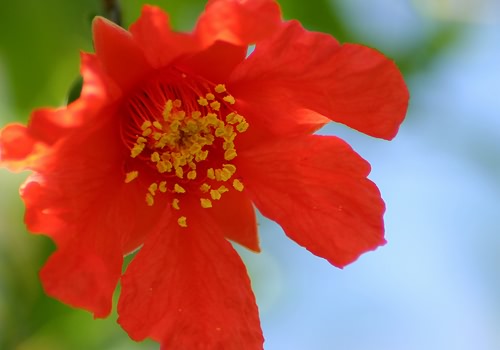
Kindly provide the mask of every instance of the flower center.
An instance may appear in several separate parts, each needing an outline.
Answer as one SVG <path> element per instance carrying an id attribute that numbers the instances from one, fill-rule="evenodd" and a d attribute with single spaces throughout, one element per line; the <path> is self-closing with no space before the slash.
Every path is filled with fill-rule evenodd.
<path id="1" fill-rule="evenodd" d="M 243 191 L 243 184 L 236 176 L 236 167 L 232 162 L 237 156 L 234 142 L 238 134 L 246 131 L 249 126 L 244 117 L 236 112 L 233 107 L 236 102 L 235 98 L 227 92 L 223 84 L 216 85 L 200 79 L 189 79 L 186 74 L 179 72 L 168 76 L 168 86 L 160 81 L 152 82 L 128 101 L 129 118 L 122 127 L 122 137 L 130 152 L 129 170 L 125 175 L 125 183 L 129 183 L 140 177 L 142 171 L 146 171 L 148 180 L 144 183 L 146 205 L 153 206 L 158 196 L 163 195 L 168 197 L 173 210 L 181 210 L 181 199 L 188 194 L 198 196 L 201 208 L 212 208 L 212 201 L 218 201 L 231 188 L 239 191 Z M 182 227 L 187 227 L 187 217 L 183 215 L 178 217 L 178 224 Z"/>

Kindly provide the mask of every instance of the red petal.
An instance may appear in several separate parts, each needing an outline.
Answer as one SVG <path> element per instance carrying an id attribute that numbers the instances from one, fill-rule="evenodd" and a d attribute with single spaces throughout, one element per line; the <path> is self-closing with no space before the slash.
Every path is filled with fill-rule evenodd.
<path id="1" fill-rule="evenodd" d="M 86 247 L 79 239 L 60 249 L 50 257 L 40 274 L 41 279 L 46 293 L 70 305 L 92 311 L 95 317 L 101 318 L 105 317 L 110 313 L 112 305 L 112 296 L 121 273 L 122 257 L 119 246 L 115 245 L 117 249 L 108 249 L 99 252 L 99 247 Z M 108 234 L 107 232 L 100 230 L 97 234 Z M 92 232 L 81 232 L 85 234 L 92 234 Z M 114 247 L 108 244 L 107 248 Z M 99 224 L 94 224 L 96 228 Z"/>
<path id="2" fill-rule="evenodd" d="M 273 133 L 289 134 L 294 132 L 303 124 L 302 117 L 297 117 L 296 110 L 309 109 L 367 134 L 381 138 L 390 139 L 394 137 L 406 113 L 408 101 L 408 92 L 402 77 L 395 64 L 376 51 L 362 46 L 349 44 L 340 46 L 336 40 L 328 35 L 304 30 L 298 22 L 292 21 L 284 25 L 281 31 L 271 39 L 258 43 L 252 55 L 234 71 L 232 78 L 231 91 L 240 100 L 265 113 L 254 113 L 252 119 L 272 119 L 272 121 L 252 121 L 259 124 L 269 123 Z M 317 124 L 324 123 L 324 118 L 318 117 Z M 310 131 L 304 127 L 305 134 Z"/>
<path id="3" fill-rule="evenodd" d="M 205 48 L 210 46 L 217 40 L 224 41 L 236 45 L 245 46 L 249 44 L 254 43 L 267 37 L 277 30 L 281 23 L 281 14 L 278 4 L 273 0 L 212 0 L 207 4 L 205 12 L 199 18 L 195 31 L 195 35 Z"/>
<path id="4" fill-rule="evenodd" d="M 238 169 L 242 175 L 245 188 L 262 214 L 279 223 L 290 238 L 306 248 L 316 255 L 323 257 L 336 266 L 342 267 L 357 259 L 359 255 L 385 243 L 383 223 L 384 204 L 376 186 L 366 178 L 370 169 L 369 164 L 360 157 L 343 141 L 334 137 L 307 136 L 302 138 L 296 138 L 242 152 L 236 159 Z"/>
<path id="5" fill-rule="evenodd" d="M 67 107 L 55 109 L 47 108 L 35 110 L 30 117 L 29 125 L 26 127 L 19 124 L 10 124 L 0 131 L 0 164 L 5 166 L 14 171 L 29 169 L 35 170 L 40 167 L 43 159 L 48 153 L 52 145 L 65 136 L 73 129 L 94 118 L 103 105 L 117 97 L 116 87 L 104 78 L 100 65 L 93 55 L 82 54 L 81 72 L 84 82 L 80 98 L 75 101 Z"/>
<path id="6" fill-rule="evenodd" d="M 247 52 L 247 48 L 243 46 L 238 46 L 221 41 L 217 41 L 211 46 L 205 50 L 200 52 L 185 60 L 178 65 L 184 69 L 184 70 L 201 76 L 215 83 L 219 83 L 227 81 L 231 73 L 237 65 L 241 63 L 245 59 Z"/>
<path id="7" fill-rule="evenodd" d="M 263 350 L 263 339 L 259 323 L 258 312 L 244 265 L 229 243 L 219 234 L 213 231 L 214 223 L 208 220 L 202 209 L 202 216 L 188 217 L 188 228 L 180 228 L 174 220 L 168 228 L 162 229 L 148 240 L 131 263 L 122 279 L 122 291 L 118 306 L 119 322 L 134 340 L 139 340 L 149 337 L 161 341 L 163 346 L 168 349 L 217 349 L 240 350 Z"/>
<path id="8" fill-rule="evenodd" d="M 122 91 L 128 91 L 136 83 L 144 78 L 152 68 L 145 58 L 144 54 L 139 46 L 133 39 L 130 33 L 107 19 L 100 17 L 96 17 L 93 22 L 93 29 L 94 45 L 97 56 L 107 74 L 119 85 Z"/>
<path id="9" fill-rule="evenodd" d="M 229 191 L 223 195 L 221 199 L 215 202 L 210 210 L 210 214 L 218 224 L 225 237 L 238 243 L 255 252 L 260 252 L 258 233 L 255 212 L 252 203 L 245 193 L 234 191 Z"/>
<path id="10" fill-rule="evenodd" d="M 198 45 L 192 35 L 174 32 L 171 29 L 167 15 L 159 8 L 154 6 L 144 5 L 140 18 L 129 28 L 134 40 L 142 49 L 151 65 L 156 68 L 160 68 L 167 65 L 177 58 L 194 51 L 199 50 Z"/>

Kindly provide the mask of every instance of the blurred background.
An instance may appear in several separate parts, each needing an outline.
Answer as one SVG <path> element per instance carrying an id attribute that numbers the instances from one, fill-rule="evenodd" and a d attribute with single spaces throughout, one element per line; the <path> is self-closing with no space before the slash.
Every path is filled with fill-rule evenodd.
<path id="1" fill-rule="evenodd" d="M 403 72 L 411 92 L 409 115 L 395 140 L 388 142 L 370 138 L 336 124 L 327 125 L 320 133 L 338 135 L 347 140 L 373 167 L 370 178 L 377 183 L 387 204 L 386 221 L 387 245 L 364 256 L 343 270 L 336 269 L 288 240 L 276 224 L 260 218 L 263 253 L 256 255 L 239 249 L 249 269 L 260 309 L 267 350 L 422 350 L 499 350 L 500 344 L 500 0 L 280 0 L 285 19 L 300 19 L 306 28 L 330 33 L 343 42 L 354 42 L 377 48 L 396 61 Z M 75 310 L 45 296 L 41 289 L 37 273 L 54 248 L 48 238 L 27 234 L 23 224 L 23 206 L 18 196 L 18 188 L 27 174 L 12 174 L 0 168 L 0 350 L 122 350 L 159 349 L 155 342 L 134 343 L 116 323 L 116 313 L 105 320 L 94 320 L 87 312 Z M 79 50 L 92 51 L 90 22 L 94 15 L 104 13 L 100 0 L 30 0 L 16 1 L 0 0 L 0 125 L 15 121 L 27 122 L 30 111 L 37 106 L 63 105 L 78 76 Z M 174 25 L 179 29 L 191 29 L 204 4 L 201 0 L 148 1 L 160 5 L 171 14 Z M 123 24 L 126 28 L 139 14 L 142 1 L 122 0 Z"/>

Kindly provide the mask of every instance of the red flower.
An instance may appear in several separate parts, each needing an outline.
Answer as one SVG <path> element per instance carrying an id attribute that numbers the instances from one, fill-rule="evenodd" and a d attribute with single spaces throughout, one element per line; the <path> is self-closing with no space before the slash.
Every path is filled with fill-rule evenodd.
<path id="1" fill-rule="evenodd" d="M 121 279 L 121 294 L 118 306 L 119 322 L 135 341 L 151 337 L 168 349 L 262 349 L 263 341 L 257 309 L 245 268 L 226 238 L 259 252 L 259 246 L 253 204 L 267 217 L 279 223 L 291 239 L 339 268 L 355 260 L 359 255 L 383 244 L 383 202 L 376 186 L 366 178 L 371 167 L 340 138 L 311 135 L 331 119 L 373 136 L 388 139 L 394 137 L 407 109 L 408 93 L 397 67 L 378 52 L 360 45 L 340 44 L 329 35 L 305 31 L 297 21 L 282 22 L 278 5 L 272 0 L 210 0 L 192 34 L 172 32 L 165 12 L 148 5 L 128 32 L 101 17 L 93 22 L 95 54 L 82 54 L 83 91 L 79 99 L 65 108 L 34 110 L 28 126 L 10 124 L 0 132 L 1 164 L 13 170 L 31 169 L 33 173 L 20 190 L 26 205 L 26 223 L 30 231 L 49 235 L 58 246 L 40 274 L 46 292 L 70 305 L 92 311 L 97 318 L 109 315 L 113 290 Z M 123 255 L 142 247 L 122 277 Z M 257 43 L 254 52 L 247 58 L 247 45 Z"/>

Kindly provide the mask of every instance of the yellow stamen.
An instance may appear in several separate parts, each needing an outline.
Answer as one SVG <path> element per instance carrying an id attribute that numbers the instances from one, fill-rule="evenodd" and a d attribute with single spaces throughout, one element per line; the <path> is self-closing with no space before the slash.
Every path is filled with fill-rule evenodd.
<path id="1" fill-rule="evenodd" d="M 217 190 L 210 190 L 210 196 L 211 196 L 213 200 L 219 200 L 221 197 L 221 193 Z"/>
<path id="2" fill-rule="evenodd" d="M 157 129 L 162 130 L 163 128 L 162 124 L 160 123 L 156 120 L 153 122 L 153 127 L 154 125 Z"/>
<path id="3" fill-rule="evenodd" d="M 243 192 L 244 187 L 243 183 L 239 180 L 238 179 L 234 179 L 233 182 L 233 186 L 236 190 L 241 192 L 242 190 Z"/>
<path id="4" fill-rule="evenodd" d="M 167 190 L 166 185 L 166 181 L 161 181 L 159 185 L 159 191 L 163 193 L 165 193 Z"/>
<path id="5" fill-rule="evenodd" d="M 234 97 L 230 95 L 228 95 L 224 97 L 223 100 L 232 105 L 235 104 L 236 101 Z"/>
<path id="6" fill-rule="evenodd" d="M 208 102 L 207 99 L 206 99 L 202 97 L 200 97 L 197 101 L 200 106 L 208 106 Z"/>
<path id="7" fill-rule="evenodd" d="M 212 207 L 212 203 L 210 199 L 202 198 L 200 198 L 201 207 L 204 208 L 210 208 Z"/>
<path id="8" fill-rule="evenodd" d="M 154 203 L 154 198 L 152 194 L 151 193 L 147 193 L 145 199 L 148 206 L 152 206 Z"/>
<path id="9" fill-rule="evenodd" d="M 210 93 L 207 93 L 205 97 L 206 97 L 207 100 L 211 101 L 215 99 L 215 98 L 214 94 Z"/>
<path id="10" fill-rule="evenodd" d="M 196 179 L 197 174 L 195 170 L 192 170 L 188 172 L 187 177 L 189 180 L 193 180 Z"/>
<path id="11" fill-rule="evenodd" d="M 125 183 L 129 183 L 138 177 L 139 173 L 138 171 L 132 171 L 126 174 Z"/>
<path id="12" fill-rule="evenodd" d="M 219 84 L 215 86 L 214 90 L 218 93 L 222 93 L 226 91 L 225 85 L 223 84 Z"/>
<path id="13" fill-rule="evenodd" d="M 174 192 L 177 193 L 185 193 L 186 191 L 185 189 L 178 184 L 176 183 L 174 186 Z"/>
<path id="14" fill-rule="evenodd" d="M 184 216 L 180 216 L 182 217 L 179 217 L 177 221 L 179 226 L 184 228 L 188 226 L 187 223 L 187 218 Z"/>
<path id="15" fill-rule="evenodd" d="M 176 210 L 180 210 L 180 208 L 179 204 L 180 200 L 176 198 L 174 198 L 172 202 L 172 207 Z"/>
<path id="16" fill-rule="evenodd" d="M 155 195 L 157 188 L 158 190 L 158 185 L 157 183 L 153 183 L 149 186 L 148 191 L 153 195 Z"/>
<path id="17" fill-rule="evenodd" d="M 209 191 L 211 187 L 209 184 L 205 183 L 200 186 L 200 190 L 205 193 Z"/>
<path id="18" fill-rule="evenodd" d="M 229 161 L 235 159 L 237 155 L 236 151 L 233 149 L 229 149 L 225 151 L 224 155 L 224 159 L 225 159 Z"/>
<path id="19" fill-rule="evenodd" d="M 219 111 L 221 104 L 220 106 L 220 102 L 216 101 L 212 101 L 214 102 L 210 103 L 210 107 L 215 110 L 218 111 Z"/>

